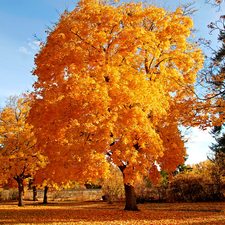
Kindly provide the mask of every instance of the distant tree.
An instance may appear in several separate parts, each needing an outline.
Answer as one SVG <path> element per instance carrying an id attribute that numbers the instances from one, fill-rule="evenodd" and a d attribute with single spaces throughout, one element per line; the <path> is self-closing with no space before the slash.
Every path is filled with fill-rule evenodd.
<path id="1" fill-rule="evenodd" d="M 0 112 L 0 176 L 0 180 L 4 181 L 9 178 L 13 178 L 17 181 L 19 194 L 19 200 L 18 205 L 23 207 L 24 203 L 23 200 L 24 184 L 24 180 L 33 176 L 39 168 L 46 166 L 46 157 L 43 155 L 41 149 L 36 148 L 36 140 L 32 131 L 32 126 L 25 122 L 26 118 L 29 113 L 30 107 L 29 107 L 31 99 L 24 95 L 22 96 L 14 96 L 9 98 L 5 107 Z"/>
<path id="2" fill-rule="evenodd" d="M 33 190 L 33 201 L 38 201 L 37 194 L 37 187 L 38 186 L 34 185 L 34 179 L 32 178 L 28 180 L 30 181 L 29 182 L 28 187 Z"/>
<path id="3" fill-rule="evenodd" d="M 190 171 L 189 172 L 193 174 L 198 174 L 203 176 L 208 179 L 209 179 L 209 183 L 211 184 L 210 192 L 211 190 L 210 198 L 216 200 L 218 200 L 224 197 L 222 193 L 223 193 L 225 186 L 225 181 L 224 177 L 225 173 L 224 169 L 222 168 L 222 164 L 218 162 L 220 162 L 220 160 L 224 161 L 224 157 L 219 159 L 219 155 L 216 161 L 207 160 L 203 162 L 196 164 L 191 167 L 194 168 Z M 203 185 L 207 186 L 207 182 Z"/>
<path id="4" fill-rule="evenodd" d="M 221 46 L 218 50 L 214 50 L 213 55 L 213 57 L 211 57 L 211 62 L 208 71 L 208 77 L 207 75 L 206 80 L 211 86 L 211 88 L 215 94 L 215 97 L 222 101 L 220 105 L 217 105 L 222 107 L 222 103 L 224 102 L 225 96 L 225 15 L 222 16 L 221 15 L 219 20 L 215 22 L 210 24 L 209 27 L 211 29 L 211 33 L 212 32 L 216 30 L 219 31 L 218 40 L 221 44 Z M 223 113 L 222 111 L 221 109 L 221 113 Z"/>
<path id="5" fill-rule="evenodd" d="M 213 135 L 215 139 L 216 143 L 212 143 L 212 146 L 211 144 L 210 148 L 213 153 L 213 158 L 215 159 L 221 155 L 221 154 L 225 154 L 225 133 L 220 132 L 216 132 L 216 127 L 215 127 L 212 132 Z M 218 133 L 222 133 L 221 135 Z"/>
<path id="6" fill-rule="evenodd" d="M 215 31 L 215 30 L 219 31 L 218 40 L 221 44 L 221 47 L 217 50 L 213 50 L 213 55 L 210 59 L 210 63 L 208 67 L 204 71 L 204 75 L 205 81 L 208 86 L 209 91 L 208 98 L 212 99 L 213 102 L 219 113 L 219 117 L 222 122 L 225 117 L 224 111 L 225 101 L 225 15 L 222 15 L 219 20 L 209 25 L 211 32 Z M 221 154 L 225 152 L 225 134 L 223 133 L 223 129 L 224 125 L 221 124 L 214 127 L 211 132 L 217 143 L 211 145 L 210 148 L 213 153 L 213 157 L 208 158 L 214 161 L 217 160 L 221 160 Z"/>
<path id="7" fill-rule="evenodd" d="M 185 163 L 183 164 L 179 164 L 179 165 L 176 169 L 172 174 L 174 176 L 178 174 L 179 173 L 183 172 L 187 172 L 188 170 L 192 170 L 191 166 L 189 165 L 185 165 Z M 189 156 L 185 156 L 184 158 L 185 162 L 187 161 L 188 157 Z"/>
<path id="8" fill-rule="evenodd" d="M 223 126 L 214 127 L 214 128 L 212 131 L 213 136 L 215 139 L 216 143 L 212 143 L 209 147 L 211 149 L 212 153 L 208 155 L 208 159 L 213 163 L 214 163 L 214 167 L 216 168 L 214 171 L 214 177 L 215 181 L 221 189 L 222 178 L 221 177 L 225 175 L 225 133 L 221 131 Z"/>
<path id="9" fill-rule="evenodd" d="M 161 170 L 160 173 L 162 177 L 160 181 L 161 184 L 166 184 L 169 180 L 169 173 L 168 175 L 167 171 Z"/>
<path id="10" fill-rule="evenodd" d="M 33 181 L 32 184 L 33 189 L 42 189 L 44 190 L 44 194 L 43 203 L 45 204 L 49 203 L 47 201 L 47 194 L 49 190 L 59 190 L 65 188 L 65 189 L 70 187 L 71 185 L 74 186 L 71 181 L 73 180 L 73 179 L 77 181 L 76 173 L 76 169 L 75 165 L 73 168 L 65 164 L 65 162 L 55 155 L 57 155 L 56 151 L 51 153 L 55 153 L 52 156 L 48 161 L 48 163 L 45 168 L 40 168 L 32 178 Z M 80 178 L 80 181 L 84 180 Z"/>

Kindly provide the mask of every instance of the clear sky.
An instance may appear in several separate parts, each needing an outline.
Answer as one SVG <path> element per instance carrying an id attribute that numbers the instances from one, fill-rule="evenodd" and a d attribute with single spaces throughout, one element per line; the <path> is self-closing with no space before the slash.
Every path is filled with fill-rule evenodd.
<path id="1" fill-rule="evenodd" d="M 31 74 L 34 64 L 34 55 L 39 51 L 38 42 L 34 35 L 45 42 L 46 36 L 45 30 L 49 27 L 52 27 L 54 22 L 57 22 L 60 14 L 66 9 L 70 11 L 74 9 L 77 3 L 77 0 L 0 0 L 0 86 L 0 105 L 4 107 L 5 99 L 11 95 L 20 94 L 28 90 L 32 90 L 32 85 L 35 79 Z M 212 41 L 215 48 L 217 45 L 217 34 L 209 35 L 208 24 L 217 20 L 222 13 L 224 5 L 222 5 L 221 11 L 218 12 L 217 9 L 205 3 L 205 0 L 198 0 L 194 7 L 199 10 L 193 16 L 195 27 L 198 31 L 196 34 L 196 38 L 202 37 Z M 213 140 L 207 132 L 201 132 L 196 128 L 195 128 L 185 136 L 189 138 L 187 153 L 189 154 L 188 164 L 197 163 L 206 159 L 206 153 L 209 152 L 208 145 L 210 145 Z M 174 9 L 181 4 L 192 2 L 190 0 L 164 0 L 158 1 L 154 0 L 157 4 Z"/>

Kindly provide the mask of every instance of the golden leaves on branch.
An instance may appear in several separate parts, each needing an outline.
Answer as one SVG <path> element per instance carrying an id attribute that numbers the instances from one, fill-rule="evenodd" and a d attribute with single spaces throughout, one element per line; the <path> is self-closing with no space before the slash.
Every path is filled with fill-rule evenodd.
<path id="1" fill-rule="evenodd" d="M 9 98 L 6 106 L 0 113 L 0 143 L 1 147 L 0 156 L 1 162 L 0 169 L 1 177 L 11 178 L 21 176 L 24 178 L 33 176 L 36 172 L 36 170 L 42 167 L 46 167 L 47 159 L 42 153 L 42 149 L 36 148 L 36 139 L 32 130 L 32 126 L 26 123 L 26 117 L 29 113 L 30 106 L 29 106 L 32 96 L 22 95 L 24 96 L 14 96 Z"/>
<path id="2" fill-rule="evenodd" d="M 196 44 L 188 41 L 194 24 L 190 17 L 184 16 L 180 7 L 174 13 L 152 6 L 143 7 L 141 3 L 130 3 L 118 5 L 111 5 L 103 2 L 86 0 L 79 2 L 77 7 L 71 12 L 65 12 L 48 36 L 47 41 L 35 59 L 35 67 L 33 74 L 38 78 L 34 85 L 37 94 L 28 119 L 31 124 L 33 124 L 38 146 L 43 146 L 47 142 L 46 148 L 47 155 L 54 155 L 55 148 L 60 152 L 66 153 L 64 160 L 76 165 L 76 169 L 87 175 L 91 171 L 91 167 L 95 167 L 93 174 L 104 174 L 101 169 L 107 169 L 107 161 L 125 167 L 126 182 L 132 183 L 136 179 L 137 173 L 147 174 L 149 168 L 155 171 L 155 163 L 171 172 L 181 163 L 182 165 L 185 152 L 183 141 L 178 129 L 178 125 L 193 125 L 192 119 L 196 116 L 192 112 L 198 102 L 193 93 L 198 70 L 202 67 L 204 59 L 203 54 Z M 201 124 L 201 119 L 207 112 L 202 111 L 198 113 L 199 118 L 195 125 Z"/>

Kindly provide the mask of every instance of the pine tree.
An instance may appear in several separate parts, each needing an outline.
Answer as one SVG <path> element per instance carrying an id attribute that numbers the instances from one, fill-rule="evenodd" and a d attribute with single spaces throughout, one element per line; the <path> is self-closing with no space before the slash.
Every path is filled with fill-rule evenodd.
<path id="1" fill-rule="evenodd" d="M 213 56 L 211 59 L 212 61 L 210 67 L 209 74 L 208 84 L 209 82 L 210 86 L 215 94 L 214 98 L 217 99 L 218 107 L 218 108 L 222 108 L 219 111 L 220 116 L 224 117 L 224 111 L 222 107 L 225 103 L 225 15 L 224 15 L 220 17 L 220 20 L 210 24 L 209 27 L 212 31 L 217 30 L 219 31 L 218 40 L 221 44 L 221 47 L 217 50 L 219 51 L 215 51 Z M 222 130 L 224 125 L 219 125 L 221 126 L 215 126 L 211 132 L 216 142 L 211 144 L 210 148 L 213 153 L 213 157 L 208 157 L 209 159 L 218 163 L 223 164 L 223 155 L 225 152 L 225 134 Z"/>

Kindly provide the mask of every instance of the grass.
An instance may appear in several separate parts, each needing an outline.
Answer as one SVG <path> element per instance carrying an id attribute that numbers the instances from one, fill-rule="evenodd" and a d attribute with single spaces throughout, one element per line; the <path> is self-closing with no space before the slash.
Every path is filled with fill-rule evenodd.
<path id="1" fill-rule="evenodd" d="M 83 202 L 79 203 L 73 202 L 51 202 L 47 205 L 30 202 L 26 202 L 26 206 L 22 207 L 18 207 L 17 202 L 14 201 L 10 202 L 4 202 L 0 203 L 0 224 L 77 224 L 90 224 L 88 225 L 100 224 L 158 224 L 225 224 L 225 202 L 195 203 L 154 203 L 138 204 L 140 211 L 136 212 L 124 211 L 124 203 L 120 202 L 116 202 L 113 204 L 109 204 L 105 202 L 98 201 L 94 202 Z"/>

